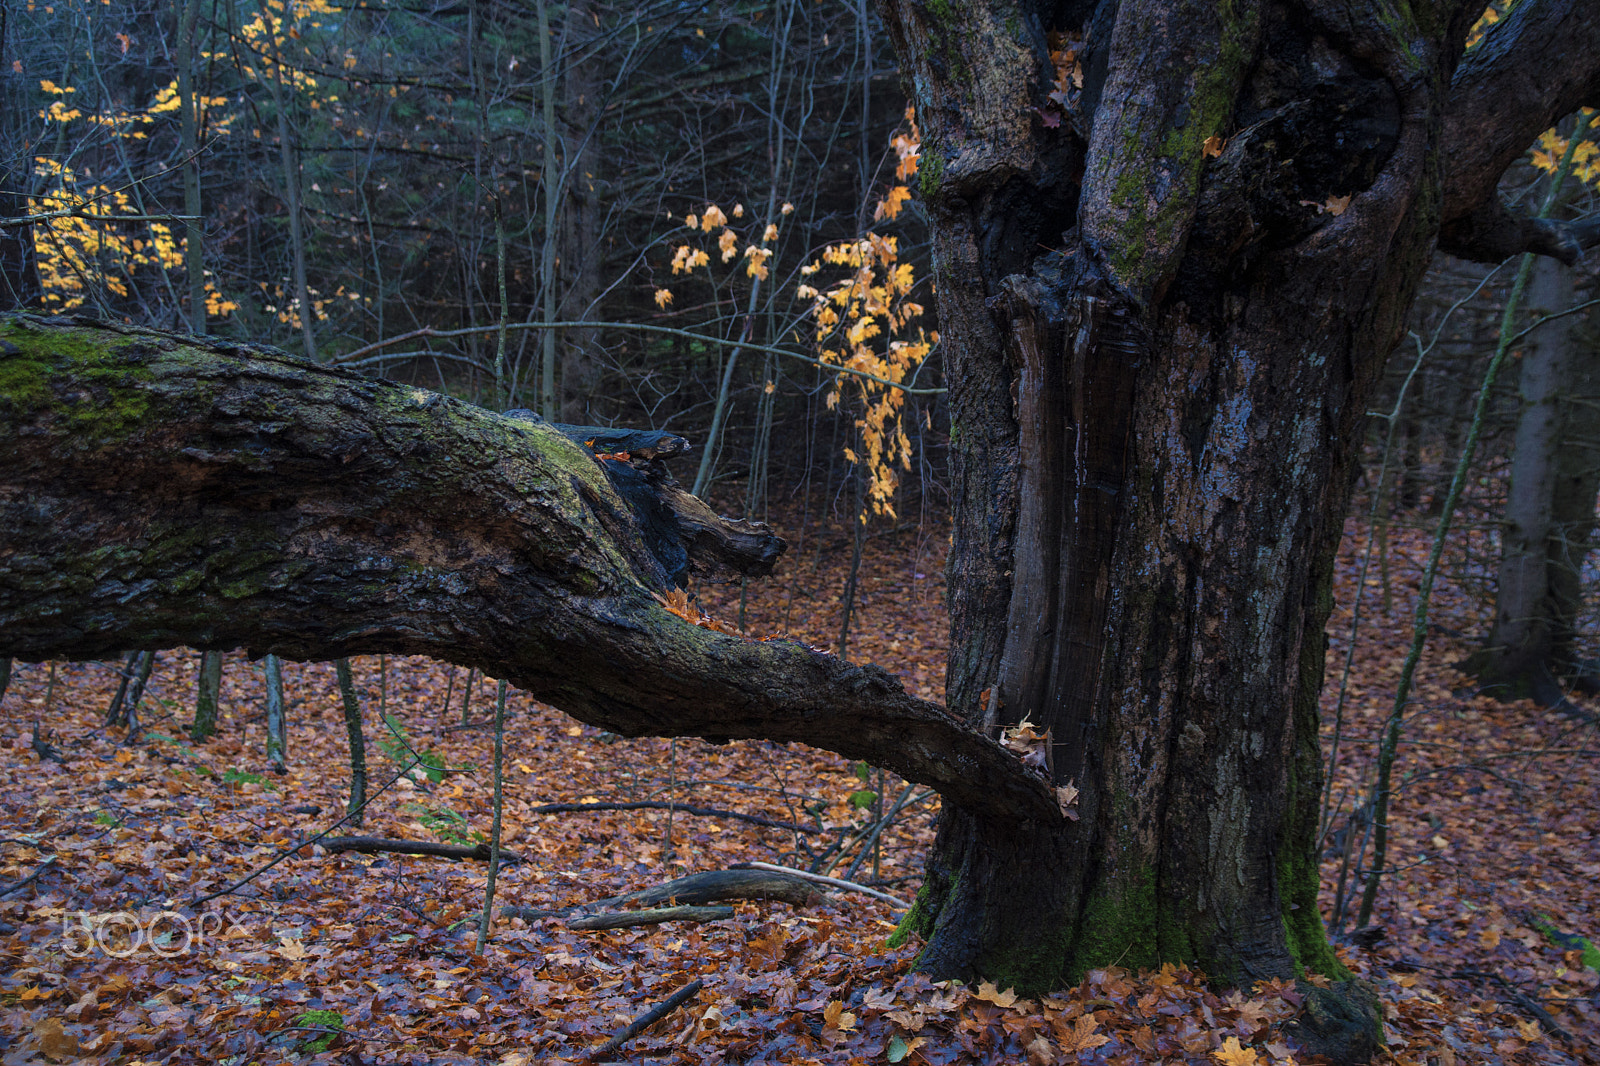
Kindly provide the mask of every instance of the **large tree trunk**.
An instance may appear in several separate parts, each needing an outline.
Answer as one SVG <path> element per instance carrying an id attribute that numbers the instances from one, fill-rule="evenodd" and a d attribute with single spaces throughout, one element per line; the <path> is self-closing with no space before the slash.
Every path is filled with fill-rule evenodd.
<path id="1" fill-rule="evenodd" d="M 90 323 L 15 316 L 0 320 L 0 652 L 26 659 L 113 657 L 121 649 L 190 646 L 316 660 L 386 652 L 424 654 L 484 670 L 592 724 L 623 735 L 691 735 L 803 742 L 875 763 L 938 788 L 948 801 L 1008 817 L 1061 818 L 1051 790 L 999 744 L 971 733 L 940 708 L 911 697 L 884 670 L 844 662 L 792 641 L 747 639 L 687 622 L 656 599 L 689 568 L 725 566 L 756 574 L 769 571 L 784 545 L 763 527 L 718 518 L 672 483 L 660 463 L 688 446 L 681 437 L 571 427 L 580 444 L 547 423 L 502 417 L 426 390 L 371 380 L 276 352 Z M 626 450 L 631 462 L 595 458 Z"/>
<path id="2" fill-rule="evenodd" d="M 1053 779 L 1080 787 L 1079 820 L 1036 825 L 947 810 L 911 925 L 929 938 L 922 964 L 940 976 L 984 976 L 1038 990 L 1100 965 L 1187 960 L 1224 979 L 1344 972 L 1327 947 L 1317 907 L 1316 810 L 1320 781 L 1317 717 L 1334 555 L 1360 448 L 1365 405 L 1402 323 L 1440 224 L 1494 201 L 1494 175 L 1473 170 L 1448 187 L 1439 164 L 1451 74 L 1474 9 L 1437 3 L 1399 32 L 1366 5 L 1230 4 L 1143 0 L 1045 7 L 1005 0 L 952 5 L 884 2 L 923 125 L 922 185 L 935 221 L 935 261 L 950 394 L 956 512 L 948 705 L 978 729 L 1029 721 L 1053 738 Z M 1514 135 L 1524 144 L 1593 85 L 1567 80 Z M 1549 46 L 1548 7 L 1576 9 L 1554 3 L 1516 27 Z M 1493 93 L 1472 81 L 1482 136 Z M 1531 236 L 1554 250 L 1568 235 L 1534 226 Z M 1458 248 L 1482 252 L 1463 231 Z"/>

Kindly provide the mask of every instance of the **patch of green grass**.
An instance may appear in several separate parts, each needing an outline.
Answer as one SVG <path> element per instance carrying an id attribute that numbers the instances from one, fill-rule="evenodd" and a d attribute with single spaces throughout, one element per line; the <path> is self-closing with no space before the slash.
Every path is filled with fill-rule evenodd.
<path id="1" fill-rule="evenodd" d="M 442 842 L 469 847 L 486 841 L 483 833 L 469 831 L 467 820 L 462 814 L 447 806 L 428 806 L 418 803 L 411 803 L 402 808 L 408 813 L 413 814 L 422 825 Z"/>
<path id="2" fill-rule="evenodd" d="M 405 765 L 420 757 L 421 763 L 409 772 L 414 781 L 418 774 L 431 783 L 436 784 L 442 782 L 444 774 L 442 757 L 433 751 L 416 748 L 408 736 L 402 723 L 391 713 L 382 719 L 391 734 L 386 737 L 380 737 L 375 743 L 394 762 Z"/>
<path id="3" fill-rule="evenodd" d="M 221 784 L 232 787 L 244 784 L 257 784 L 268 790 L 276 791 L 277 786 L 262 775 L 234 768 L 230 768 L 220 775 Z"/>
<path id="4" fill-rule="evenodd" d="M 344 1031 L 344 1020 L 340 1012 L 319 1009 L 302 1012 L 294 1018 L 293 1023 L 298 1026 L 317 1027 L 339 1031 L 324 1033 L 304 1041 L 300 1045 L 303 1051 L 314 1053 L 325 1052 L 340 1033 Z"/>

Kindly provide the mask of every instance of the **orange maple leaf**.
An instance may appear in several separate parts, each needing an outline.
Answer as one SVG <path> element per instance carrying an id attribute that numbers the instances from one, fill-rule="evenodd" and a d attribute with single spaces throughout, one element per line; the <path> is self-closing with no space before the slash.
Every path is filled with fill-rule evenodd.
<path id="1" fill-rule="evenodd" d="M 1093 1011 L 1078 1017 L 1072 1030 L 1068 1031 L 1061 1028 L 1057 1028 L 1057 1037 L 1063 1049 L 1072 1053 L 1093 1049 L 1109 1042 L 1109 1038 L 1095 1033 L 1098 1023 L 1097 1016 Z"/>

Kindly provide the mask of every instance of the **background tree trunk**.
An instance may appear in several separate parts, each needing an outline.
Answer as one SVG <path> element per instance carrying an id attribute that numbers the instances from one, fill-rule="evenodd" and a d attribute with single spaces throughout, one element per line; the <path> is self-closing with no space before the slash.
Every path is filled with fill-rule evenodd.
<path id="1" fill-rule="evenodd" d="M 201 654 L 198 675 L 195 715 L 190 730 L 190 739 L 197 742 L 206 740 L 216 733 L 216 719 L 220 689 L 223 654 L 219 651 L 206 651 Z"/>
<path id="2" fill-rule="evenodd" d="M 25 102 L 21 88 L 28 76 L 13 67 L 20 54 L 16 41 L 16 27 L 12 25 L 11 4 L 0 5 L 0 217 L 23 217 L 29 213 L 28 189 L 32 186 L 33 152 L 24 126 Z M 41 293 L 31 224 L 0 228 L 0 303 L 7 309 L 22 308 L 34 303 Z"/>
<path id="3" fill-rule="evenodd" d="M 1497 574 L 1495 622 L 1483 649 L 1467 663 L 1486 689 L 1510 698 L 1531 697 L 1548 706 L 1560 703 L 1564 697 L 1552 661 L 1552 612 L 1549 543 L 1553 530 L 1552 509 L 1556 490 L 1558 455 L 1563 437 L 1560 394 L 1572 375 L 1572 317 L 1564 317 L 1543 325 L 1530 334 L 1522 350 L 1519 380 L 1520 404 L 1502 532 L 1502 554 Z M 1536 261 L 1527 291 L 1528 308 L 1536 317 L 1562 311 L 1575 302 L 1571 271 L 1552 259 Z"/>
<path id="4" fill-rule="evenodd" d="M 264 660 L 265 687 L 266 691 L 265 708 L 266 741 L 265 749 L 267 760 L 273 770 L 279 773 L 287 772 L 287 732 L 281 661 L 278 656 L 269 653 Z"/>
<path id="5" fill-rule="evenodd" d="M 1590 695 L 1600 693 L 1600 667 L 1591 659 L 1584 659 L 1578 643 L 1579 621 L 1583 611 L 1582 580 L 1587 554 L 1594 549 L 1597 498 L 1600 494 L 1600 347 L 1594 333 L 1594 315 L 1588 315 L 1576 339 L 1580 347 L 1572 366 L 1572 375 L 1563 393 L 1564 437 L 1557 458 L 1557 470 L 1548 553 L 1552 610 L 1552 657 L 1562 675 Z"/>
<path id="6" fill-rule="evenodd" d="M 1580 674 L 1572 646 L 1579 603 L 1579 578 L 1593 522 L 1597 471 L 1594 372 L 1587 366 L 1593 356 L 1580 350 L 1578 317 L 1568 315 L 1542 325 L 1530 333 L 1522 349 L 1519 383 L 1520 403 L 1502 534 L 1502 557 L 1497 571 L 1495 621 L 1483 647 L 1464 664 L 1489 693 L 1508 699 L 1531 698 L 1548 707 L 1566 702 L 1561 680 Z M 1534 315 L 1560 314 L 1577 302 L 1571 269 L 1552 259 L 1537 260 L 1526 297 Z"/>
<path id="7" fill-rule="evenodd" d="M 360 827 L 364 821 L 364 808 L 367 798 L 367 771 L 365 753 L 365 743 L 360 703 L 355 688 L 349 660 L 342 658 L 335 661 L 337 681 L 341 696 L 350 752 L 351 784 L 347 812 L 351 826 Z"/>

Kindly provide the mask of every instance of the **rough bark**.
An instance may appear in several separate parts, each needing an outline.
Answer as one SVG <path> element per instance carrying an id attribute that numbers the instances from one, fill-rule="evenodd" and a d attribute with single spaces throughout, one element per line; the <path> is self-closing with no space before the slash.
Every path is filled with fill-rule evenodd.
<path id="1" fill-rule="evenodd" d="M 218 346 L 147 331 L 18 316 L 0 321 L 0 649 L 24 659 L 106 657 L 125 647 L 195 646 L 313 660 L 382 653 L 425 654 L 486 671 L 594 725 L 624 735 L 689 735 L 802 742 L 875 763 L 937 788 L 948 801 L 1006 817 L 1060 818 L 1050 790 L 998 744 L 974 735 L 941 708 L 907 695 L 898 680 L 876 667 L 847 663 L 792 641 L 747 639 L 692 624 L 664 609 L 656 599 L 683 558 L 753 539 L 754 551 L 724 556 L 759 574 L 777 553 L 771 534 L 749 525 L 708 521 L 705 509 L 675 511 L 658 459 L 601 460 L 548 424 L 506 418 L 428 391 L 359 377 L 267 349 Z M 641 517 L 627 501 L 655 483 L 665 504 Z"/>
<path id="2" fill-rule="evenodd" d="M 947 811 L 910 927 L 929 937 L 921 964 L 942 976 L 982 975 L 1036 990 L 1110 961 L 1139 966 L 1184 958 L 1225 979 L 1341 972 L 1320 927 L 1314 840 L 1320 773 L 1317 720 L 1333 559 L 1356 465 L 1366 402 L 1395 341 L 1443 220 L 1464 218 L 1492 198 L 1493 185 L 1446 179 L 1444 154 L 1476 137 L 1525 147 L 1569 105 L 1569 78 L 1546 87 L 1531 73 L 1567 63 L 1593 74 L 1600 51 L 1577 3 L 1530 3 L 1511 33 L 1556 26 L 1583 46 L 1536 56 L 1499 38 L 1453 90 L 1451 78 L 1476 9 L 1455 2 L 1412 5 L 1134 0 L 1047 6 L 1001 0 L 954 5 L 882 1 L 924 129 L 922 188 L 930 207 L 950 395 L 956 535 L 950 560 L 952 633 L 948 704 L 977 728 L 1029 719 L 1054 739 L 1054 778 L 1080 786 L 1079 821 L 1033 826 Z M 1484 92 L 1532 95 L 1526 106 L 1486 107 Z M 1072 70 L 1054 70 L 1051 50 L 1076 52 Z M 1371 1044 L 1371 1033 L 1340 1044 L 1343 1059 Z"/>

